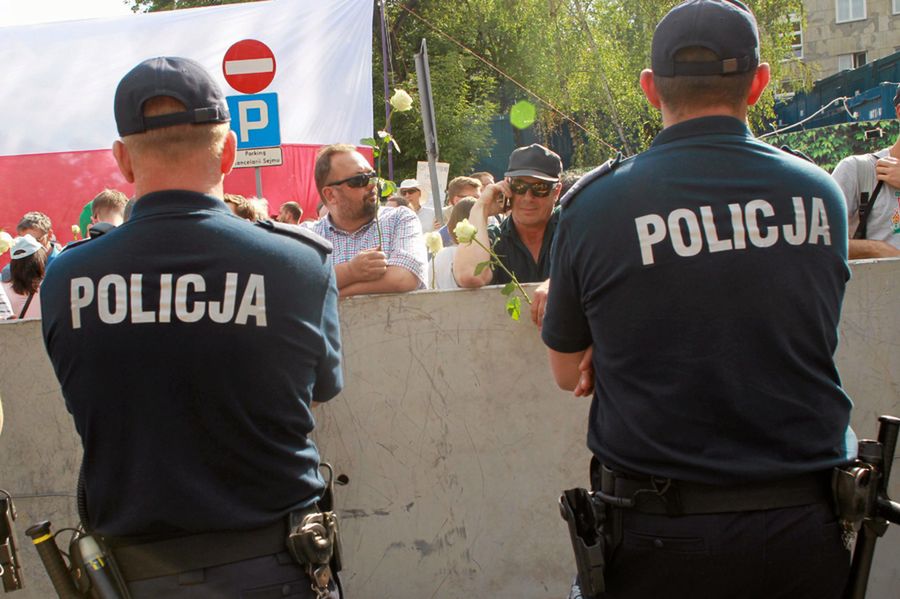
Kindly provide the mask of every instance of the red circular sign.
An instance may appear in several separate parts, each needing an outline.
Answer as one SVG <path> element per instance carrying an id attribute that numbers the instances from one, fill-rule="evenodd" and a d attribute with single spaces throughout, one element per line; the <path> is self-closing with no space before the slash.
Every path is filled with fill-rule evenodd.
<path id="1" fill-rule="evenodd" d="M 223 59 L 222 67 L 224 76 L 228 84 L 237 91 L 246 94 L 258 93 L 267 87 L 272 81 L 275 75 L 276 64 L 274 55 L 270 48 L 258 40 L 246 39 L 233 44 L 226 52 Z"/>

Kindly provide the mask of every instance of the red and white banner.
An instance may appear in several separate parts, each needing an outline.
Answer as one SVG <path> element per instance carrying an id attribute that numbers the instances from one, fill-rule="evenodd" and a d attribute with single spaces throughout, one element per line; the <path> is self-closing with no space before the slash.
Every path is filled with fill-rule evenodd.
<path id="1" fill-rule="evenodd" d="M 117 136 L 113 113 L 114 91 L 121 77 L 140 61 L 155 56 L 184 56 L 200 61 L 218 81 L 226 95 L 239 95 L 224 82 L 223 60 L 229 47 L 243 39 L 260 40 L 273 52 L 278 70 L 265 91 L 278 93 L 284 165 L 262 169 L 263 191 L 273 213 L 285 201 L 297 201 L 311 217 L 318 200 L 313 177 L 314 154 L 321 144 L 354 143 L 373 134 L 371 57 L 373 3 L 369 0 L 274 0 L 260 2 L 100 19 L 0 28 L 0 62 L 3 66 L 4 84 L 0 94 L 0 118 L 3 124 L 0 140 L 0 227 L 13 232 L 22 214 L 33 209 L 49 214 L 60 242 L 67 242 L 85 204 L 105 187 L 117 188 L 130 195 L 132 189 L 120 175 L 109 149 Z M 226 177 L 225 191 L 256 196 L 254 169 L 240 169 Z"/>

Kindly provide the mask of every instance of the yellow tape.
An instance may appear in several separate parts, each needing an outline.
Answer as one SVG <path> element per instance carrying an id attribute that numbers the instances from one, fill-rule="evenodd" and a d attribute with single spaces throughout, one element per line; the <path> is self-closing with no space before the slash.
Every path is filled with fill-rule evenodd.
<path id="1" fill-rule="evenodd" d="M 36 545 L 53 538 L 54 537 L 50 534 L 46 534 L 46 535 L 40 537 L 33 540 L 34 545 Z"/>

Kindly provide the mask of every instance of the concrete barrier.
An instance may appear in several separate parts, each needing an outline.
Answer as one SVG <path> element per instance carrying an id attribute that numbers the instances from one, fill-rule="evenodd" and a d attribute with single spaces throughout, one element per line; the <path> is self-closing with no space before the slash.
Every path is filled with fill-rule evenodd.
<path id="1" fill-rule="evenodd" d="M 478 290 L 351 298 L 340 303 L 347 388 L 337 399 L 316 408 L 316 439 L 324 456 L 349 482 L 337 488 L 337 502 L 344 521 L 345 585 L 349 597 L 408 599 L 494 596 L 524 598 L 564 597 L 574 570 L 564 526 L 555 503 L 561 488 L 587 485 L 586 422 L 589 402 L 559 391 L 551 381 L 544 349 L 530 321 L 511 322 L 505 314 L 498 288 Z M 12 596 L 22 599 L 44 599 L 53 593 L 23 529 L 37 520 L 51 518 L 56 529 L 76 523 L 74 491 L 81 448 L 43 348 L 38 321 L 0 323 L 0 390 L 7 423 L 0 439 L 0 486 L 17 496 L 19 541 L 24 550 L 27 589 Z M 853 421 L 859 436 L 874 436 L 877 414 L 900 412 L 900 261 L 857 262 L 844 306 L 838 360 L 844 383 L 856 403 Z M 893 529 L 879 542 L 869 597 L 889 597 L 900 585 L 900 532 Z M 893 495 L 900 498 L 899 474 L 894 477 Z"/>

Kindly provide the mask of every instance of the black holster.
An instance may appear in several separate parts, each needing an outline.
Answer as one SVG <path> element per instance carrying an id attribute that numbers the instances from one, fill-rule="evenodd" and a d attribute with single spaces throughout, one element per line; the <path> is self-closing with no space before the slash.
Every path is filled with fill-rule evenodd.
<path id="1" fill-rule="evenodd" d="M 333 468 L 328 464 L 323 462 L 321 466 L 329 471 L 329 478 L 322 498 L 318 503 L 318 507 L 290 514 L 286 544 L 295 561 L 306 568 L 317 593 L 325 597 L 330 581 L 334 579 L 339 586 L 336 575 L 342 568 L 342 558 L 341 535 L 337 516 L 333 510 Z"/>
<path id="2" fill-rule="evenodd" d="M 14 522 L 16 518 L 16 512 L 12 496 L 0 488 L 0 581 L 4 592 L 11 592 L 23 588 L 24 583 L 16 538 Z"/>
<path id="3" fill-rule="evenodd" d="M 606 507 L 603 503 L 597 504 L 591 494 L 585 488 L 576 488 L 564 491 L 559 500 L 561 516 L 567 523 L 575 559 L 580 589 L 585 599 L 593 599 L 605 590 L 605 570 L 609 549 L 604 533 L 604 526 L 607 520 Z"/>
<path id="4" fill-rule="evenodd" d="M 595 456 L 591 462 L 590 469 L 593 492 L 580 488 L 564 491 L 559 500 L 561 515 L 567 523 L 575 557 L 580 589 L 585 599 L 594 599 L 606 590 L 606 568 L 622 539 L 622 509 L 625 505 L 618 505 L 615 500 L 607 501 L 602 497 L 610 497 L 614 490 L 614 481 L 611 476 L 603 476 L 609 472 L 602 468 Z"/>

